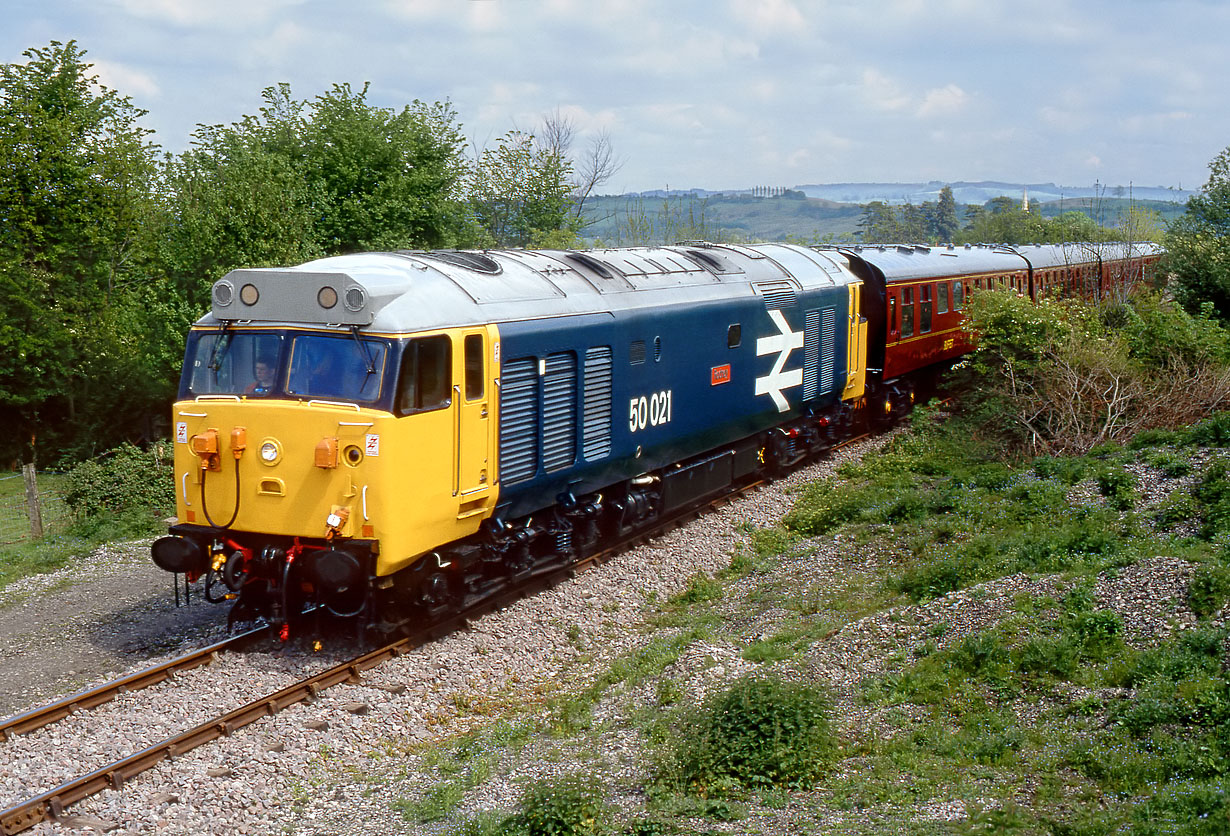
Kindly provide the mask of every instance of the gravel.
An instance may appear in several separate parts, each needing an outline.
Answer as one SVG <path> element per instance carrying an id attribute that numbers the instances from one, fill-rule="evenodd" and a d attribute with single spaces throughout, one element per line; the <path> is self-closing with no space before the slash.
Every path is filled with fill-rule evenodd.
<path id="1" fill-rule="evenodd" d="M 442 832 L 442 827 L 422 829 L 406 821 L 393 802 L 422 795 L 420 744 L 443 741 L 489 722 L 506 708 L 535 706 L 576 689 L 655 635 L 645 624 L 656 603 L 681 591 L 692 576 L 725 568 L 750 527 L 773 526 L 793 504 L 792 487 L 827 475 L 881 441 L 863 441 L 561 585 L 473 622 L 471 627 L 375 668 L 357 685 L 344 685 L 148 771 L 121 788 L 78 803 L 64 822 L 37 826 L 31 833 L 89 831 L 152 834 L 341 834 Z M 107 549 L 55 576 L 22 582 L 0 594 L 0 662 L 6 671 L 0 701 L 11 712 L 218 638 L 224 625 L 224 608 L 199 605 L 176 610 L 162 574 L 149 566 L 141 543 Z M 342 657 L 350 648 L 339 642 L 317 654 L 294 649 L 223 658 L 156 688 L 123 695 L 111 704 L 0 746 L 0 807 L 51 788 L 83 767 L 96 768 Z M 1000 619 L 1019 594 L 1053 595 L 1062 590 L 1059 578 L 1013 575 L 916 606 L 899 606 L 847 621 L 809 651 L 795 673 L 828 682 L 834 692 L 840 728 L 849 736 L 885 733 L 890 725 L 856 697 L 857 684 L 931 640 L 941 647 Z M 512 808 L 528 778 L 568 772 L 575 759 L 605 764 L 614 796 L 633 803 L 644 771 L 644 743 L 617 733 L 611 719 L 654 700 L 647 691 L 622 702 L 602 701 L 586 752 L 569 751 L 568 742 L 535 739 L 512 764 L 466 794 L 462 813 Z M 1130 641 L 1150 642 L 1194 621 L 1183 595 L 1193 567 L 1160 557 L 1099 577 L 1093 592 L 1099 604 L 1121 613 Z M 754 667 L 740 656 L 744 641 L 774 633 L 772 611 L 749 623 L 731 623 L 732 640 L 695 643 L 666 671 L 689 701 Z M 875 569 L 876 557 L 841 537 L 818 539 L 777 569 L 777 581 L 804 587 L 844 584 L 856 573 Z M 949 820 L 966 815 L 962 803 L 938 798 L 914 811 L 917 819 Z M 801 805 L 792 802 L 756 824 L 769 832 L 792 833 Z M 738 583 L 717 611 L 735 620 L 753 582 Z"/>

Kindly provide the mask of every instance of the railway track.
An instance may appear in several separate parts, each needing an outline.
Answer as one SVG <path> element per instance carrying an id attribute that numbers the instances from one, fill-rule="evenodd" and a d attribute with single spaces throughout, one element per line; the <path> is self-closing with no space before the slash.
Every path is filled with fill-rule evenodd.
<path id="1" fill-rule="evenodd" d="M 495 592 L 465 609 L 389 643 L 323 670 L 107 765 L 0 811 L 0 834 L 18 834 L 40 823 L 61 819 L 71 805 L 108 789 L 116 789 L 158 764 L 230 734 L 296 704 L 309 701 L 323 691 L 339 684 L 360 682 L 363 673 L 434 640 L 466 628 L 473 620 L 551 587 L 624 552 L 655 539 L 762 486 L 765 481 L 754 481 L 678 514 L 609 547 L 569 565 L 540 572 L 516 587 Z M 148 687 L 174 678 L 176 674 L 205 665 L 224 653 L 268 636 L 268 627 L 260 627 L 161 664 L 65 698 L 0 722 L 0 741 L 51 725 L 77 713 L 102 705 L 124 692 Z M 868 436 L 861 434 L 835 446 L 844 447 Z"/>

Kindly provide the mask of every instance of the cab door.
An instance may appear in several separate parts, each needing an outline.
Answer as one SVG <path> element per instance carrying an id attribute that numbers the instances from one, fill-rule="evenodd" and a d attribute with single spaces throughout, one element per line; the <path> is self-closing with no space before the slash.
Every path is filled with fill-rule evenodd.
<path id="1" fill-rule="evenodd" d="M 492 337 L 485 328 L 462 331 L 460 351 L 461 364 L 454 388 L 454 401 L 457 405 L 455 493 L 465 499 L 464 506 L 480 511 L 485 507 L 484 499 L 491 486 L 493 474 L 492 455 L 494 393 L 491 374 L 491 353 Z"/>

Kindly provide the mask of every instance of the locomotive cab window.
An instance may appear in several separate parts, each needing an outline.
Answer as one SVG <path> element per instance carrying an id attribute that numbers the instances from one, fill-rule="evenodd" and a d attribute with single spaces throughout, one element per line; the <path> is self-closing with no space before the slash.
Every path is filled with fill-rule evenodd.
<path id="1" fill-rule="evenodd" d="M 284 339 L 283 334 L 251 332 L 197 332 L 190 336 L 181 390 L 188 396 L 211 394 L 237 394 L 251 396 L 270 396 L 281 392 L 281 369 Z"/>
<path id="2" fill-rule="evenodd" d="M 480 399 L 484 396 L 484 340 L 482 334 L 469 334 L 464 339 L 465 391 L 467 400 L 472 401 Z"/>
<path id="3" fill-rule="evenodd" d="M 406 345 L 402 355 L 395 410 L 398 415 L 404 415 L 447 407 L 451 404 L 450 394 L 451 342 L 447 336 L 439 335 L 411 340 Z"/>
<path id="4" fill-rule="evenodd" d="M 300 397 L 370 402 L 380 396 L 387 344 L 382 341 L 310 334 L 297 336 L 292 340 L 287 392 Z"/>

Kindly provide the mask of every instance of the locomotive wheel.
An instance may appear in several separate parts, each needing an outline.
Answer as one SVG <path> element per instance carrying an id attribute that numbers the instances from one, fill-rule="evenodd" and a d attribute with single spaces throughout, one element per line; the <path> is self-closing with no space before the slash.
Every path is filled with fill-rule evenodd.
<path id="1" fill-rule="evenodd" d="M 418 587 L 418 603 L 428 612 L 434 614 L 452 606 L 456 597 L 449 582 L 449 578 L 442 572 L 433 572 L 422 579 Z"/>

